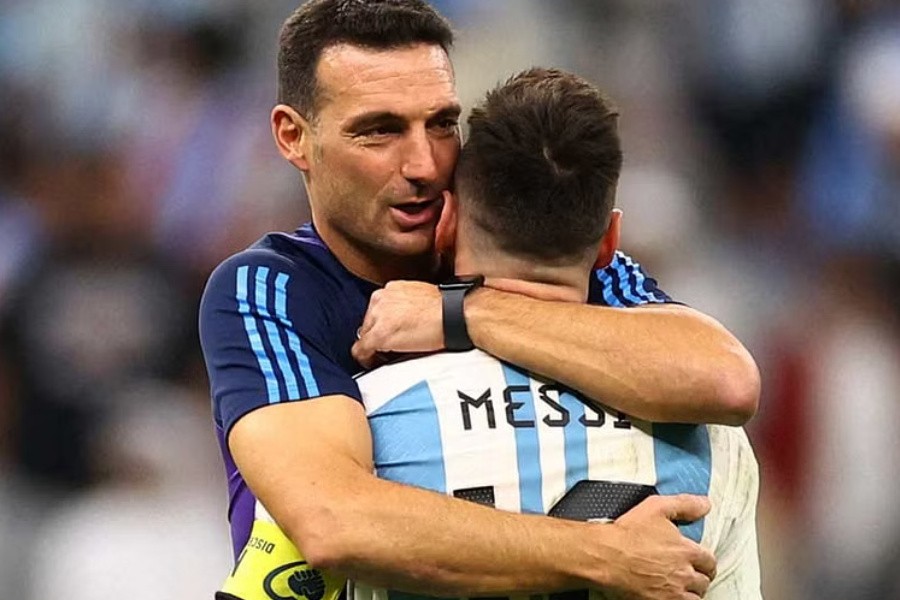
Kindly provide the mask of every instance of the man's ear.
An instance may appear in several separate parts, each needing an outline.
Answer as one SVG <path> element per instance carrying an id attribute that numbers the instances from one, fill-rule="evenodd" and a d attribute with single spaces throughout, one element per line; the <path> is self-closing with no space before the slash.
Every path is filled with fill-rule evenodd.
<path id="1" fill-rule="evenodd" d="M 455 252 L 457 231 L 458 215 L 458 206 L 456 197 L 452 192 L 445 190 L 443 193 L 443 207 L 441 216 L 436 226 L 435 235 L 435 250 L 438 255 L 444 255 L 452 257 Z"/>
<path id="2" fill-rule="evenodd" d="M 610 216 L 610 222 L 606 232 L 601 240 L 596 263 L 595 264 L 595 269 L 601 269 L 606 267 L 610 264 L 619 245 L 622 214 L 621 209 L 613 209 Z"/>
<path id="3" fill-rule="evenodd" d="M 273 108 L 271 115 L 271 126 L 276 145 L 281 155 L 289 162 L 305 173 L 309 168 L 311 148 L 311 127 L 309 122 L 293 108 L 284 104 L 279 104 Z"/>

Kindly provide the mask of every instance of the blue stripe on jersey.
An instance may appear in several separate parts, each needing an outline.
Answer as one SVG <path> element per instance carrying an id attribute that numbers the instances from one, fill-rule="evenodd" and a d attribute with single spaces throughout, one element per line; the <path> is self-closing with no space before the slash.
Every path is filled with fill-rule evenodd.
<path id="1" fill-rule="evenodd" d="M 604 287 L 604 295 L 609 305 L 613 307 L 629 307 L 633 305 L 633 302 L 627 298 L 623 291 L 623 285 L 621 281 L 620 264 L 621 258 L 620 253 L 617 252 L 612 261 L 606 268 L 598 272 L 598 276 Z"/>
<path id="2" fill-rule="evenodd" d="M 624 307 L 624 303 L 615 296 L 613 292 L 613 288 L 609 274 L 604 269 L 596 270 L 595 276 L 600 282 L 604 300 L 607 306 L 614 307 Z"/>
<path id="3" fill-rule="evenodd" d="M 277 317 L 282 324 L 288 327 L 292 327 L 292 323 L 287 318 L 287 291 L 286 287 L 290 276 L 284 273 L 280 273 L 276 276 L 275 289 L 275 309 Z"/>
<path id="4" fill-rule="evenodd" d="M 236 297 L 239 313 L 243 315 L 244 327 L 250 343 L 266 381 L 269 403 L 279 402 L 280 398 L 279 385 L 272 364 L 267 355 L 255 320 L 251 312 L 248 302 L 249 267 L 244 266 L 237 269 L 236 290 Z"/>
<path id="5" fill-rule="evenodd" d="M 708 428 L 702 425 L 653 424 L 655 462 L 657 474 L 657 490 L 662 495 L 685 493 L 705 496 L 709 493 L 711 473 L 711 450 Z M 682 534 L 699 543 L 702 537 L 704 526 L 704 519 L 681 527 Z"/>
<path id="6" fill-rule="evenodd" d="M 585 405 L 571 393 L 563 392 L 560 396 L 560 404 L 569 411 L 570 420 L 564 429 L 564 447 L 566 466 L 566 490 L 572 489 L 577 482 L 589 479 L 587 432 L 586 427 L 578 420 L 585 415 Z"/>
<path id="7" fill-rule="evenodd" d="M 270 270 L 268 267 L 258 267 L 256 271 L 255 286 L 255 299 L 256 309 L 262 318 L 268 335 L 269 342 L 274 352 L 278 366 L 284 380 L 288 400 L 298 399 L 300 395 L 296 377 L 284 346 L 281 340 L 279 329 L 273 320 L 268 308 L 268 282 Z"/>
<path id="8" fill-rule="evenodd" d="M 643 290 L 643 286 L 639 284 L 638 273 L 634 267 L 626 263 L 623 266 L 623 267 L 628 276 L 627 278 L 629 285 L 629 290 L 637 297 L 641 299 L 642 303 L 652 302 L 650 296 Z M 640 278 L 644 278 L 642 274 Z"/>
<path id="9" fill-rule="evenodd" d="M 423 381 L 394 398 L 368 417 L 373 439 L 379 442 L 374 448 L 374 463 L 379 466 L 376 475 L 390 480 L 425 488 L 442 493 L 447 491 L 445 466 L 439 419 L 434 399 L 427 383 Z"/>
<path id="10" fill-rule="evenodd" d="M 629 271 L 628 267 L 623 260 L 624 255 L 617 255 L 615 265 L 619 281 L 619 287 L 622 294 L 630 304 L 635 305 L 645 304 L 647 302 L 646 298 L 640 295 L 637 289 L 633 271 Z"/>
<path id="11" fill-rule="evenodd" d="M 531 426 L 515 427 L 515 432 L 520 498 L 520 512 L 526 513 L 544 514 L 543 503 L 543 490 L 540 460 L 540 445 L 536 422 L 535 400 L 530 388 L 530 377 L 504 364 L 503 369 L 507 386 L 521 386 L 527 389 L 520 392 L 510 394 L 510 401 L 516 402 L 522 401 L 522 406 L 514 410 L 510 404 L 506 404 L 506 410 L 511 411 L 515 421 L 529 421 Z"/>
<path id="12" fill-rule="evenodd" d="M 646 276 L 638 263 L 635 263 L 630 257 L 623 255 L 624 262 L 631 274 L 632 281 L 636 292 L 645 297 L 648 302 L 657 303 L 662 301 L 653 293 L 647 290 L 646 281 Z"/>
<path id="13" fill-rule="evenodd" d="M 320 395 L 319 386 L 311 367 L 310 359 L 303 350 L 299 337 L 293 330 L 293 325 L 287 314 L 287 285 L 290 279 L 289 275 L 281 273 L 276 277 L 275 288 L 275 302 L 276 316 L 281 324 L 285 327 L 289 345 L 297 360 L 300 370 L 301 377 L 306 388 L 307 397 L 313 398 Z"/>

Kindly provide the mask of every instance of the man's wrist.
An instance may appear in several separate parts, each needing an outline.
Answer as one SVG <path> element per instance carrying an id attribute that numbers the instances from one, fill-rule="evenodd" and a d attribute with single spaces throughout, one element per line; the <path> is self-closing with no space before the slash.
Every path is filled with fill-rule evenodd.
<path id="1" fill-rule="evenodd" d="M 469 335 L 475 346 L 494 355 L 495 344 L 499 341 L 498 332 L 507 330 L 509 325 L 514 325 L 519 322 L 526 322 L 526 313 L 523 308 L 523 304 L 536 301 L 521 295 L 490 287 L 484 286 L 472 292 L 467 296 L 464 308 L 466 321 Z"/>
<path id="2" fill-rule="evenodd" d="M 563 568 L 563 575 L 573 582 L 574 589 L 586 588 L 604 590 L 613 590 L 621 587 L 621 581 L 616 575 L 622 568 L 622 562 L 626 559 L 623 549 L 627 541 L 613 523 L 590 523 L 563 521 L 571 525 L 571 529 L 563 532 L 564 536 L 560 543 L 571 550 L 563 564 L 556 565 Z"/>
<path id="3" fill-rule="evenodd" d="M 594 542 L 592 546 L 596 551 L 590 564 L 587 577 L 598 589 L 611 591 L 622 589 L 621 573 L 626 567 L 627 556 L 626 551 L 628 540 L 623 534 L 621 528 L 614 523 L 590 523 L 591 533 L 594 537 Z"/>
<path id="4" fill-rule="evenodd" d="M 473 275 L 454 278 L 438 285 L 442 299 L 442 321 L 445 349 L 449 351 L 468 351 L 475 347 L 469 335 L 465 313 L 465 300 L 468 295 L 482 286 L 484 282 L 484 277 L 480 275 Z"/>
<path id="5" fill-rule="evenodd" d="M 490 328 L 490 320 L 494 314 L 493 309 L 493 302 L 501 292 L 485 287 L 481 287 L 467 295 L 464 305 L 464 313 L 469 336 L 476 348 L 485 349 L 489 343 Z"/>

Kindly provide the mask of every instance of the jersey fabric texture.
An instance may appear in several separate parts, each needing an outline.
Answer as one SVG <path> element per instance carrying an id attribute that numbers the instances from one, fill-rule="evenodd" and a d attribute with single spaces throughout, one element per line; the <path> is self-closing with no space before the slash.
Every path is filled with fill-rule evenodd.
<path id="1" fill-rule="evenodd" d="M 249 412 L 271 404 L 341 394 L 362 400 L 353 375 L 361 370 L 349 352 L 373 292 L 380 287 L 352 275 L 331 252 L 310 223 L 291 234 L 270 233 L 248 249 L 225 260 L 211 275 L 201 301 L 199 321 L 201 342 L 210 382 L 214 418 L 229 485 L 229 514 L 235 558 L 248 542 L 254 518 L 255 500 L 236 467 L 227 446 L 227 437 L 232 425 Z M 596 271 L 590 282 L 589 303 L 623 308 L 672 301 L 635 261 L 619 251 L 609 266 Z"/>
<path id="2" fill-rule="evenodd" d="M 358 378 L 373 437 L 374 463 L 379 477 L 486 504 L 512 512 L 548 514 L 579 520 L 614 520 L 650 493 L 669 494 L 689 493 L 709 496 L 713 508 L 704 520 L 680 526 L 683 534 L 710 549 L 718 559 L 718 575 L 706 597 L 715 600 L 761 599 L 755 518 L 758 492 L 758 467 L 744 429 L 721 426 L 650 424 L 588 402 L 574 392 L 511 367 L 478 350 L 465 353 L 444 353 L 383 367 Z M 397 600 L 401 595 L 354 585 L 354 600 Z"/>

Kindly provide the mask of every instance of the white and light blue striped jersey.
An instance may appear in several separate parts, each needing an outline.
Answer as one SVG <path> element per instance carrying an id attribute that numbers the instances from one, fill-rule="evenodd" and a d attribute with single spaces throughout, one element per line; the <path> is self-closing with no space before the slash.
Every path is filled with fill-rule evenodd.
<path id="1" fill-rule="evenodd" d="M 382 367 L 357 378 L 372 432 L 375 468 L 379 477 L 486 504 L 514 512 L 545 514 L 579 520 L 614 520 L 651 493 L 708 495 L 713 508 L 703 521 L 681 526 L 683 533 L 711 550 L 718 559 L 718 576 L 706 597 L 715 600 L 761 599 L 755 519 L 759 469 L 744 430 L 722 426 L 655 424 L 636 420 L 598 405 L 589 406 L 579 395 L 559 385 L 528 374 L 477 350 L 464 353 L 442 353 Z M 395 600 L 409 596 L 358 585 L 352 586 L 354 600 Z"/>

